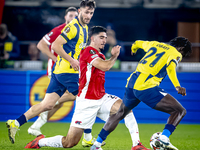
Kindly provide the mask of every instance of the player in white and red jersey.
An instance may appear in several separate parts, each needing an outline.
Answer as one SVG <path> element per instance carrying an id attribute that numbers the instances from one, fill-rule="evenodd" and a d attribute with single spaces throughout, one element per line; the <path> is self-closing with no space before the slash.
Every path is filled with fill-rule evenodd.
<path id="1" fill-rule="evenodd" d="M 38 148 L 46 146 L 51 147 L 59 147 L 70 148 L 77 145 L 82 136 L 84 129 L 90 129 L 94 123 L 97 117 L 105 121 L 108 119 L 109 115 L 117 112 L 122 101 L 119 97 L 105 93 L 104 85 L 105 79 L 105 71 L 108 71 L 114 64 L 120 52 L 120 46 L 115 46 L 111 51 L 112 56 L 109 60 L 105 60 L 105 56 L 101 52 L 105 46 L 107 37 L 105 28 L 100 26 L 96 26 L 92 28 L 90 33 L 91 45 L 81 51 L 79 60 L 80 64 L 79 81 L 79 91 L 78 95 L 76 99 L 76 105 L 75 110 L 67 136 L 57 136 L 46 138 L 42 135 L 39 136 L 28 144 L 25 148 Z M 131 135 L 134 144 L 137 145 L 139 141 L 138 127 L 134 116 L 132 112 L 129 112 L 125 118 L 125 123 Z M 96 149 L 102 150 L 100 147 Z"/>
<path id="2" fill-rule="evenodd" d="M 83 51 L 81 51 L 80 62 L 80 70 L 79 87 L 79 91 L 78 96 L 83 98 L 97 100 L 101 98 L 106 94 L 105 91 L 104 87 L 105 77 L 105 71 L 98 69 L 91 65 L 94 60 L 95 62 L 95 59 L 100 59 L 98 58 L 105 60 L 105 56 L 93 47 L 89 46 Z M 99 84 L 96 84 L 97 83 Z"/>
<path id="3" fill-rule="evenodd" d="M 50 78 L 51 76 L 51 71 L 53 66 L 57 59 L 57 53 L 56 53 L 51 49 L 51 45 L 55 40 L 61 33 L 61 32 L 66 25 L 67 24 L 71 21 L 77 16 L 78 16 L 78 12 L 76 8 L 74 7 L 69 7 L 65 12 L 65 23 L 62 24 L 54 28 L 41 39 L 37 45 L 37 48 L 40 50 L 49 57 L 47 70 L 47 74 Z"/>

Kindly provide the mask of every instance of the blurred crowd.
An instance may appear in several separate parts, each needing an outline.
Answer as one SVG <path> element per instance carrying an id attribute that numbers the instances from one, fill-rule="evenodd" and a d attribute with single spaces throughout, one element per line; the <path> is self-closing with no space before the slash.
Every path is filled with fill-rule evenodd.
<path id="1" fill-rule="evenodd" d="M 17 37 L 10 32 L 9 31 L 6 24 L 2 23 L 1 25 L 0 23 L 0 68 L 13 68 L 14 66 L 14 62 L 17 61 L 25 60 L 30 61 L 46 61 L 49 59 L 45 55 L 41 53 L 37 47 L 37 43 L 36 42 L 32 42 L 28 43 L 25 47 L 26 49 L 26 53 L 24 54 L 22 54 L 20 47 L 20 42 L 19 42 Z"/>

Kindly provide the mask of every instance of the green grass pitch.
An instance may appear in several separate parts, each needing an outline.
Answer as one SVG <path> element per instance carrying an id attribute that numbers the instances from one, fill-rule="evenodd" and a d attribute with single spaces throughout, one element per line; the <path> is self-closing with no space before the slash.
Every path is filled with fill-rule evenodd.
<path id="1" fill-rule="evenodd" d="M 181 150 L 200 150 L 200 125 L 192 125 L 180 124 L 170 138 L 171 143 Z M 20 127 L 20 131 L 16 134 L 16 140 L 15 144 L 11 144 L 8 137 L 8 132 L 6 127 L 5 122 L 0 122 L 0 150 L 22 150 L 27 143 L 34 139 L 34 136 L 28 135 L 27 130 L 31 123 L 28 123 Z M 119 124 L 117 128 L 108 137 L 106 141 L 106 145 L 103 147 L 103 150 L 130 150 L 132 144 L 130 136 L 128 131 L 124 124 Z M 164 124 L 139 124 L 140 139 L 143 144 L 144 145 L 149 148 L 150 148 L 149 141 L 150 138 L 153 133 L 160 131 L 162 131 Z M 43 133 L 47 137 L 49 137 L 57 135 L 66 135 L 69 128 L 69 123 L 47 123 L 41 129 Z M 104 124 L 98 123 L 96 123 L 93 127 L 92 133 L 94 137 L 98 137 L 97 136 Z M 85 149 L 86 150 L 90 148 L 83 148 L 80 141 L 79 141 L 78 145 L 70 149 L 77 150 L 81 150 Z M 54 150 L 61 149 L 63 148 L 54 148 L 44 147 L 40 149 L 50 149 Z"/>

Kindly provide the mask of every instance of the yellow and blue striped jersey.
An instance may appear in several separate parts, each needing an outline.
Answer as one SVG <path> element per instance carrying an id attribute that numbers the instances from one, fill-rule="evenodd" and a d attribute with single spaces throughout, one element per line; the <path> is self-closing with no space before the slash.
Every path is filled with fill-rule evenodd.
<path id="1" fill-rule="evenodd" d="M 172 46 L 165 43 L 161 43 L 156 41 L 141 41 L 137 40 L 132 46 L 131 49 L 133 53 L 136 53 L 139 48 L 143 49 L 146 53 L 144 57 L 140 60 L 136 69 L 127 80 L 128 81 L 126 87 L 129 85 L 129 88 L 131 85 L 134 89 L 139 90 L 143 90 L 157 86 L 158 86 L 163 79 L 167 74 L 168 73 L 167 69 L 171 67 L 171 62 L 175 62 L 173 63 L 177 64 L 172 66 L 176 66 L 180 60 L 181 62 L 182 57 L 181 53 L 177 51 L 175 47 Z M 176 81 L 172 83 L 175 84 L 174 86 L 180 86 L 178 80 L 174 79 L 172 79 Z M 174 75 L 173 73 L 173 78 L 176 78 L 176 74 Z M 133 83 L 130 83 L 129 82 L 130 78 Z M 134 79 L 131 79 L 134 73 Z"/>
<path id="2" fill-rule="evenodd" d="M 83 27 L 79 22 L 78 18 L 77 17 L 70 22 L 70 23 L 65 26 L 61 32 L 61 37 L 66 40 L 66 44 L 63 45 L 63 48 L 67 54 L 71 56 L 73 58 L 78 60 L 79 56 L 81 50 L 85 48 L 88 40 L 88 27 L 87 25 Z M 71 66 L 69 62 L 60 56 L 58 54 L 57 59 L 57 61 L 53 71 L 54 74 L 67 73 L 78 73 L 78 71 L 75 71 Z"/>

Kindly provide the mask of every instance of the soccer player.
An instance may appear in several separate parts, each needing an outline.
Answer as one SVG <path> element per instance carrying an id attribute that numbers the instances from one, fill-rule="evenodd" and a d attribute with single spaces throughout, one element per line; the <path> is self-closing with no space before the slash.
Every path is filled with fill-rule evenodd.
<path id="1" fill-rule="evenodd" d="M 78 95 L 76 99 L 76 105 L 75 110 L 67 136 L 57 136 L 48 138 L 44 138 L 44 136 L 40 135 L 34 140 L 27 144 L 25 148 L 38 148 L 46 146 L 53 147 L 59 147 L 70 148 L 77 145 L 82 136 L 84 129 L 91 128 L 95 121 L 96 117 L 98 117 L 103 120 L 106 121 L 110 114 L 116 113 L 119 108 L 122 101 L 119 97 L 105 93 L 104 83 L 105 81 L 105 71 L 108 71 L 114 64 L 119 54 L 121 46 L 116 45 L 111 51 L 112 56 L 109 60 L 105 60 L 105 56 L 101 53 L 106 43 L 106 39 L 107 37 L 105 28 L 100 26 L 95 26 L 91 28 L 90 37 L 91 42 L 90 45 L 81 51 L 79 62 L 80 60 L 80 66 L 79 91 Z M 132 112 L 129 112 L 125 118 L 125 123 L 130 132 L 132 139 L 134 144 L 138 145 L 139 141 L 138 127 L 134 116 Z"/>
<path id="2" fill-rule="evenodd" d="M 182 95 L 182 96 L 186 96 L 186 89 L 183 87 L 181 87 L 176 75 L 176 66 L 183 58 L 191 53 L 191 43 L 186 38 L 182 37 L 176 37 L 169 42 L 169 44 L 157 42 L 158 41 L 137 41 L 131 46 L 132 53 L 136 53 L 139 48 L 143 48 L 146 54 L 140 61 L 135 71 L 130 76 L 127 81 L 123 102 L 120 107 L 119 111 L 115 114 L 110 117 L 104 126 L 94 144 L 90 149 L 93 150 L 97 147 L 99 147 L 102 141 L 106 139 L 109 134 L 115 129 L 121 119 L 122 119 L 135 107 L 142 101 L 147 105 L 152 108 L 170 114 L 170 116 L 167 121 L 167 123 L 162 133 L 162 134 L 158 140 L 168 149 L 177 150 L 177 148 L 170 143 L 169 137 L 186 113 L 185 109 L 176 99 L 159 87 L 160 83 L 168 73 L 170 79 L 178 93 Z M 131 149 L 134 150 L 134 148 Z"/>
<path id="3" fill-rule="evenodd" d="M 55 53 L 51 47 L 52 44 L 61 33 L 61 32 L 66 25 L 70 22 L 77 16 L 78 16 L 78 10 L 74 7 L 70 7 L 66 9 L 64 19 L 65 17 L 65 23 L 62 24 L 54 28 L 48 33 L 38 42 L 37 47 L 42 53 L 46 54 L 49 58 L 48 62 L 47 75 L 50 76 L 51 76 L 52 68 L 57 59 L 57 53 Z"/>
<path id="4" fill-rule="evenodd" d="M 18 118 L 14 120 L 9 120 L 5 123 L 7 124 L 10 141 L 13 143 L 15 142 L 15 135 L 19 127 L 25 123 L 30 119 L 36 116 L 45 111 L 53 109 L 56 103 L 65 92 L 66 88 L 74 96 L 78 94 L 78 81 L 79 77 L 78 73 L 79 67 L 79 63 L 78 58 L 81 50 L 85 48 L 88 38 L 88 27 L 87 25 L 90 21 L 93 15 L 96 6 L 95 1 L 91 0 L 82 0 L 80 3 L 79 15 L 63 28 L 62 32 L 52 44 L 52 48 L 58 55 L 56 63 L 53 68 L 52 73 L 51 79 L 44 98 L 42 102 L 31 107 L 28 111 L 23 114 Z M 90 131 L 92 129 L 88 129 L 89 137 L 93 140 Z"/>
<path id="5" fill-rule="evenodd" d="M 57 59 L 57 53 L 54 52 L 51 48 L 51 46 L 52 44 L 61 33 L 61 32 L 66 25 L 70 22 L 77 16 L 78 16 L 78 10 L 74 7 L 69 7 L 65 12 L 65 23 L 62 24 L 58 26 L 53 29 L 41 39 L 37 45 L 37 48 L 40 50 L 49 57 L 47 70 L 47 74 L 50 79 L 51 75 L 51 74 L 53 66 Z M 62 107 L 63 103 L 59 103 L 60 100 L 60 102 L 69 101 L 73 101 L 75 100 L 75 96 L 67 92 L 62 95 L 62 96 L 57 102 L 55 107 L 52 110 L 41 113 L 37 120 L 34 123 L 28 130 L 28 133 L 35 136 L 42 134 L 40 130 L 40 129 L 47 121 L 58 109 Z"/>

